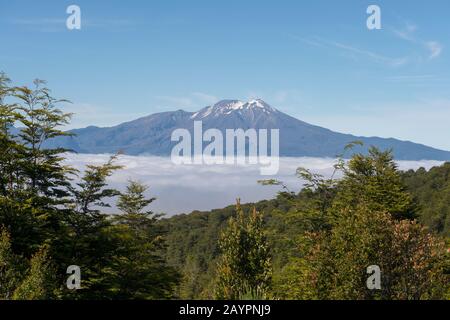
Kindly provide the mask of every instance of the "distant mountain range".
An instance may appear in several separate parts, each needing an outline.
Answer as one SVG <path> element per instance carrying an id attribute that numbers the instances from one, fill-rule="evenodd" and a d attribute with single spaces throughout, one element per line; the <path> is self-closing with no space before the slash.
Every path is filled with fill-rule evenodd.
<path id="1" fill-rule="evenodd" d="M 236 100 L 223 100 L 212 106 L 206 107 L 195 113 L 181 110 L 154 114 L 115 126 L 102 128 L 93 126 L 81 129 L 71 130 L 77 136 L 56 138 L 48 142 L 47 147 L 65 147 L 80 153 L 115 153 L 119 151 L 129 155 L 145 155 L 168 156 L 176 142 L 171 142 L 171 134 L 175 129 L 184 128 L 192 132 L 194 121 L 202 121 L 204 130 L 215 128 L 225 133 L 225 129 L 249 128 L 262 129 L 280 129 L 280 156 L 297 157 L 303 156 L 314 157 L 333 157 L 342 152 L 345 145 L 352 141 L 359 140 L 363 142 L 365 146 L 355 148 L 354 152 L 366 152 L 369 146 L 373 145 L 383 149 L 393 148 L 397 160 L 450 160 L 450 152 L 407 141 L 401 141 L 393 138 L 363 137 L 340 133 L 301 121 L 273 108 L 260 99 L 247 102 L 243 102 Z"/>

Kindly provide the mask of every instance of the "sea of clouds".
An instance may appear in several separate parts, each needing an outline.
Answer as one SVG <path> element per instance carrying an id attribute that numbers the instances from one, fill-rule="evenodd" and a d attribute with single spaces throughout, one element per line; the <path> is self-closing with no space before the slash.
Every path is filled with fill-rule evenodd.
<path id="1" fill-rule="evenodd" d="M 302 181 L 295 175 L 297 167 L 303 167 L 327 177 L 331 176 L 336 159 L 327 158 L 311 158 L 307 157 L 293 158 L 280 158 L 280 170 L 276 176 L 260 176 L 260 165 L 178 165 L 173 163 L 170 158 L 165 157 L 120 155 L 116 163 L 125 167 L 115 172 L 108 180 L 109 185 L 123 192 L 129 180 L 137 180 L 149 186 L 148 195 L 157 198 L 150 209 L 170 215 L 182 213 L 188 213 L 194 210 L 207 210 L 224 207 L 235 203 L 236 198 L 240 198 L 242 203 L 255 202 L 260 200 L 273 198 L 281 188 L 277 186 L 262 186 L 257 183 L 258 180 L 267 179 L 275 179 L 283 181 L 291 191 L 298 191 L 302 186 Z M 88 164 L 100 165 L 108 161 L 110 155 L 72 154 L 67 154 L 65 162 L 82 172 Z M 416 169 L 423 167 L 428 169 L 434 166 L 440 166 L 442 161 L 399 161 L 398 165 L 401 170 Z M 106 211 L 112 213 L 117 212 L 112 202 L 112 207 Z"/>

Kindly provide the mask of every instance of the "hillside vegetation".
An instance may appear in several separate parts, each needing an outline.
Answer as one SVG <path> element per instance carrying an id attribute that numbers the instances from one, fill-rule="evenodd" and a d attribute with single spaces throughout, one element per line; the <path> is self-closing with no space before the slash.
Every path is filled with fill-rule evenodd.
<path id="1" fill-rule="evenodd" d="M 196 211 L 189 214 L 177 215 L 159 222 L 168 230 L 166 236 L 168 248 L 167 255 L 168 263 L 182 270 L 184 277 L 179 293 L 181 297 L 188 299 L 195 298 L 212 298 L 214 289 L 215 270 L 220 253 L 218 246 L 219 235 L 226 226 L 228 219 L 235 214 L 235 206 L 230 206 L 225 208 L 202 212 Z M 294 195 L 281 192 L 275 199 L 262 201 L 252 204 L 242 204 L 242 209 L 248 213 L 254 208 L 260 212 L 264 213 L 264 218 L 268 241 L 270 244 L 275 280 L 279 280 L 280 290 L 284 290 L 282 284 L 285 279 L 285 270 L 293 267 L 290 263 L 293 257 L 302 256 L 298 249 L 297 237 L 305 232 L 303 214 L 299 214 L 299 208 L 304 211 L 313 206 L 316 201 L 316 193 L 308 189 Z M 427 227 L 429 231 L 448 241 L 450 234 L 450 162 L 441 166 L 432 168 L 428 171 L 422 168 L 405 172 L 399 172 L 399 177 L 411 199 L 415 218 Z"/>
<path id="2" fill-rule="evenodd" d="M 450 163 L 445 163 L 444 165 L 431 168 L 428 172 L 422 168 L 416 171 L 408 171 L 403 174 L 403 179 L 410 193 L 416 198 L 419 205 L 419 220 L 436 232 L 448 237 L 450 236 Z"/>

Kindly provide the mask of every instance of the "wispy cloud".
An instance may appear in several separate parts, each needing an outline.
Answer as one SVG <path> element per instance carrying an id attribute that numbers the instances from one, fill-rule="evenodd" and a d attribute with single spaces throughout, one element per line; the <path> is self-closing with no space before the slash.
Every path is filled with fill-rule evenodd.
<path id="1" fill-rule="evenodd" d="M 158 100 L 162 101 L 162 102 L 170 104 L 170 108 L 171 107 L 174 105 L 180 108 L 185 107 L 191 107 L 193 103 L 192 101 L 193 101 L 191 97 L 168 96 L 167 96 L 156 96 L 155 98 Z"/>
<path id="2" fill-rule="evenodd" d="M 394 76 L 388 77 L 386 79 L 389 81 L 397 82 L 408 81 L 424 81 L 437 80 L 438 78 L 434 75 L 398 75 Z"/>
<path id="3" fill-rule="evenodd" d="M 404 27 L 401 29 L 393 29 L 394 34 L 400 38 L 409 41 L 415 41 L 414 36 L 413 38 L 413 33 L 417 30 L 417 26 L 409 23 L 405 23 Z"/>
<path id="4" fill-rule="evenodd" d="M 332 41 L 319 37 L 301 37 L 291 34 L 289 36 L 294 39 L 302 42 L 308 45 L 330 50 L 333 49 L 337 49 L 351 54 L 350 57 L 363 57 L 378 63 L 394 67 L 402 66 L 412 62 L 420 60 L 423 61 L 423 57 L 419 59 L 415 58 L 410 55 L 399 57 L 391 57 L 384 54 L 367 49 L 358 46 L 337 41 Z M 403 27 L 399 28 L 391 28 L 391 32 L 400 39 L 408 42 L 426 50 L 427 54 L 426 58 L 429 60 L 433 60 L 441 56 L 444 48 L 440 42 L 435 40 L 422 40 L 417 35 L 418 26 L 405 21 Z"/>
<path id="5" fill-rule="evenodd" d="M 66 19 L 56 18 L 42 17 L 44 18 L 22 18 L 12 19 L 8 20 L 9 23 L 15 25 L 20 26 L 40 32 L 59 32 L 66 31 Z M 81 23 L 81 28 L 92 29 L 98 29 L 115 31 L 130 28 L 141 24 L 143 23 L 136 20 L 122 19 L 105 19 L 101 18 L 95 19 L 86 19 L 82 18 Z"/>
<path id="6" fill-rule="evenodd" d="M 428 59 L 431 60 L 435 59 L 439 57 L 443 51 L 443 46 L 440 42 L 433 40 L 423 40 L 419 38 L 416 34 L 417 34 L 418 27 L 415 25 L 408 22 L 405 22 L 403 27 L 399 29 L 395 28 L 392 29 L 393 34 L 399 38 L 406 41 L 419 46 L 427 50 L 428 54 Z"/>
<path id="7" fill-rule="evenodd" d="M 25 27 L 23 28 L 34 30 L 40 32 L 57 32 L 66 30 L 66 20 L 59 18 L 19 18 L 15 19 L 12 19 L 8 21 L 10 24 Z"/>
<path id="8" fill-rule="evenodd" d="M 310 107 L 305 100 L 304 92 L 298 89 L 292 88 L 284 88 L 276 90 L 253 90 L 248 92 L 242 100 L 250 100 L 259 98 L 262 99 L 274 107 L 280 110 L 287 112 L 292 111 L 300 105 L 302 105 L 302 109 L 306 109 Z"/>
<path id="9" fill-rule="evenodd" d="M 434 59 L 440 56 L 443 50 L 443 46 L 438 42 L 434 41 L 429 41 L 424 45 L 426 45 L 430 52 L 429 58 L 432 59 Z"/>
<path id="10" fill-rule="evenodd" d="M 382 55 L 372 51 L 361 49 L 357 47 L 337 42 L 331 42 L 331 44 L 340 49 L 359 55 L 364 56 L 373 60 L 374 61 L 392 66 L 397 67 L 395 66 L 400 66 L 405 64 L 409 61 L 408 57 L 393 58 Z"/>
<path id="11" fill-rule="evenodd" d="M 37 18 L 39 19 L 33 18 L 35 19 L 14 19 L 9 21 L 13 24 L 20 25 L 41 26 L 47 25 L 45 26 L 52 25 L 65 24 L 66 20 L 65 19 L 55 18 Z"/>
<path id="12" fill-rule="evenodd" d="M 319 47 L 330 50 L 333 49 L 337 49 L 347 53 L 351 53 L 352 56 L 365 57 L 363 58 L 369 59 L 375 62 L 393 67 L 401 66 L 409 62 L 409 57 L 401 57 L 395 58 L 391 57 L 369 50 L 358 47 L 354 45 L 345 44 L 341 42 L 331 41 L 319 37 L 305 38 L 299 37 L 291 34 L 291 37 L 306 44 Z"/>
<path id="13" fill-rule="evenodd" d="M 111 108 L 96 105 L 89 103 L 76 103 L 72 104 L 66 104 L 61 108 L 64 112 L 73 113 L 72 119 L 70 124 L 63 129 L 69 129 L 85 127 L 92 125 L 99 126 L 99 127 L 115 125 L 119 124 L 123 122 L 133 120 L 147 114 L 135 113 L 131 112 L 127 109 L 122 112 L 113 112 Z"/>
<path id="14" fill-rule="evenodd" d="M 399 75 L 389 76 L 384 79 L 388 82 L 395 83 L 400 83 L 413 86 L 434 86 L 432 87 L 441 86 L 448 86 L 450 83 L 450 78 L 446 78 L 441 76 L 439 76 L 432 74 L 407 74 L 403 75 Z"/>
<path id="15" fill-rule="evenodd" d="M 167 104 L 166 107 L 179 108 L 200 108 L 216 103 L 221 99 L 213 95 L 205 93 L 199 92 L 193 92 L 185 96 L 156 96 L 155 98 Z"/>
<path id="16" fill-rule="evenodd" d="M 215 96 L 199 92 L 195 92 L 191 95 L 202 102 L 209 103 L 207 104 L 212 104 L 218 102 L 219 99 Z"/>

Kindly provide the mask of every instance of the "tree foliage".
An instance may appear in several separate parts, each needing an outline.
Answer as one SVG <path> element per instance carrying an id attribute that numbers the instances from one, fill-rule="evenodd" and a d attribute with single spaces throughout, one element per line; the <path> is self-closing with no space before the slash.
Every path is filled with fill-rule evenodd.
<path id="1" fill-rule="evenodd" d="M 140 211 L 154 200 L 143 199 L 144 188 L 134 182 L 118 203 L 127 213 L 124 217 L 116 218 L 104 213 L 102 209 L 109 206 L 113 198 L 120 195 L 119 191 L 109 187 L 107 180 L 120 166 L 116 164 L 118 156 L 112 156 L 107 163 L 100 165 L 88 165 L 81 175 L 74 169 L 64 164 L 66 149 L 48 148 L 48 142 L 55 138 L 72 134 L 61 129 L 70 119 L 71 115 L 62 111 L 59 106 L 69 101 L 54 98 L 43 80 L 34 80 L 32 88 L 24 86 L 11 86 L 11 82 L 5 74 L 0 73 L 0 226 L 1 230 L 0 245 L 0 298 L 7 299 L 112 299 L 116 298 L 145 299 L 168 298 L 173 296 L 174 287 L 178 282 L 177 273 L 170 267 L 166 268 L 165 262 L 158 250 L 163 250 L 161 232 L 154 225 L 158 216 Z M 67 268 L 70 264 L 80 266 L 83 281 L 81 290 L 71 291 L 65 287 Z M 73 183 L 74 178 L 80 182 Z"/>
<path id="2" fill-rule="evenodd" d="M 121 299 L 163 299 L 172 298 L 179 280 L 179 275 L 177 271 L 166 263 L 163 257 L 163 253 L 165 248 L 162 230 L 154 224 L 159 216 L 150 211 L 145 211 L 146 207 L 156 198 L 146 198 L 144 194 L 148 187 L 135 181 L 131 181 L 127 188 L 126 193 L 120 195 L 117 206 L 123 213 L 114 217 L 110 232 L 117 236 L 117 250 L 108 266 L 102 272 L 108 275 L 108 291 L 112 298 Z"/>
<path id="3" fill-rule="evenodd" d="M 249 217 L 245 216 L 238 199 L 236 207 L 236 216 L 231 218 L 219 241 L 219 247 L 221 251 L 221 255 L 217 270 L 216 299 L 229 299 L 234 300 L 246 298 L 259 299 L 263 299 L 269 296 L 272 272 L 268 246 L 264 233 L 262 215 L 254 209 Z"/>
<path id="4" fill-rule="evenodd" d="M 298 169 L 298 175 L 305 183 L 305 187 L 299 193 L 291 192 L 281 181 L 269 180 L 260 183 L 281 186 L 281 191 L 275 199 L 241 206 L 244 212 L 249 212 L 254 207 L 265 213 L 264 225 L 273 271 L 270 294 L 275 298 L 288 299 L 439 299 L 447 297 L 450 257 L 446 250 L 449 246 L 448 236 L 443 238 L 441 224 L 432 221 L 448 219 L 449 211 L 445 202 L 450 175 L 446 174 L 449 164 L 429 170 L 421 169 L 416 171 L 402 172 L 398 170 L 389 153 L 373 149 L 371 153 L 364 155 L 358 154 L 348 160 L 341 158 L 337 160 L 335 173 L 330 178 L 311 173 L 305 169 Z M 167 235 L 168 245 L 167 260 L 185 272 L 180 295 L 185 298 L 212 298 L 218 262 L 222 262 L 218 235 L 228 228 L 228 220 L 237 214 L 232 206 L 226 208 L 177 216 L 158 222 L 171 231 Z M 367 267 L 375 264 L 380 266 L 382 273 L 382 291 L 367 290 Z"/>
<path id="5" fill-rule="evenodd" d="M 301 236 L 298 243 L 300 253 L 285 270 L 288 274 L 280 277 L 281 281 L 290 277 L 303 287 L 300 291 L 290 280 L 290 286 L 280 282 L 279 294 L 285 298 L 306 299 L 431 299 L 442 298 L 449 281 L 443 272 L 442 264 L 445 259 L 445 247 L 442 241 L 435 237 L 425 228 L 412 219 L 416 216 L 416 206 L 411 195 L 407 192 L 390 152 L 381 152 L 375 148 L 371 148 L 368 155 L 356 154 L 346 165 L 342 166 L 343 176 L 336 184 L 336 190 L 330 206 L 329 199 L 324 199 L 327 203 L 320 208 L 328 208 L 325 216 L 328 220 L 324 227 L 308 231 Z M 367 278 L 366 269 L 374 264 L 381 268 L 383 276 L 382 290 L 369 290 L 366 285 Z M 300 216 L 304 218 L 304 213 L 299 212 Z M 330 188 L 334 188 L 331 184 L 327 183 Z"/>

